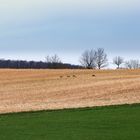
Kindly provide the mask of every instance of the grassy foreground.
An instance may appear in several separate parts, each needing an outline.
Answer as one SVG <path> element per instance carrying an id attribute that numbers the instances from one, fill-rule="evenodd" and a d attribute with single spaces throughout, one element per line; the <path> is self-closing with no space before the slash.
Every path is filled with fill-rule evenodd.
<path id="1" fill-rule="evenodd" d="M 124 105 L 122 106 L 100 107 L 94 108 L 65 110 L 57 111 L 47 111 L 27 113 L 20 113 L 14 114 L 0 115 L 0 140 L 57 140 L 140 140 L 140 105 Z"/>

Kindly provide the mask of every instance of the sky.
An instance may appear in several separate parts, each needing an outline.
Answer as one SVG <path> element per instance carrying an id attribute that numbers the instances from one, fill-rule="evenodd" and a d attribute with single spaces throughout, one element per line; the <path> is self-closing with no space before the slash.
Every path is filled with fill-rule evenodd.
<path id="1" fill-rule="evenodd" d="M 113 57 L 120 55 L 126 59 L 139 59 L 140 45 L 140 0 L 26 0 L 22 1 L 18 0 L 0 0 L 0 58 L 9 59 L 37 60 L 44 61 L 46 56 L 49 55 L 58 54 L 62 61 L 68 63 L 79 64 L 79 59 L 83 51 L 89 49 L 104 48 L 107 54 L 108 54 L 108 58 L 111 63 Z"/>

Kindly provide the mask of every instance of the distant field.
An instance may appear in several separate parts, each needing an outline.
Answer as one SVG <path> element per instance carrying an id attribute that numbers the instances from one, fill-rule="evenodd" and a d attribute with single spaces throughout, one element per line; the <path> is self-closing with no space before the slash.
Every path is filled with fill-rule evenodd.
<path id="1" fill-rule="evenodd" d="M 57 109 L 70 108 L 87 107 L 109 105 L 130 103 L 140 103 L 140 70 L 103 70 L 99 71 L 89 70 L 5 70 L 1 69 L 0 72 L 0 113 L 15 112 L 36 110 Z M 96 75 L 95 77 L 91 75 Z"/>
<path id="2" fill-rule="evenodd" d="M 89 109 L 78 109 L 55 111 L 47 111 L 31 113 L 23 113 L 4 115 L 0 115 L 0 140 L 57 140 L 140 140 L 140 105 L 125 105 L 123 106 L 100 107 Z"/>

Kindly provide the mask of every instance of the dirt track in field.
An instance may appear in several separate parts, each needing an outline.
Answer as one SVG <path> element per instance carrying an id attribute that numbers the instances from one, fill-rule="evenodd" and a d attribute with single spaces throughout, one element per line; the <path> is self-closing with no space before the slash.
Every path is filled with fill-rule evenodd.
<path id="1" fill-rule="evenodd" d="M 0 113 L 16 112 L 27 111 L 53 109 L 74 108 L 83 107 L 102 106 L 107 105 L 122 104 L 129 103 L 127 104 L 136 103 L 140 103 L 140 70 L 105 70 L 101 71 L 87 70 L 0 70 Z M 92 76 L 94 73 L 96 77 Z"/>

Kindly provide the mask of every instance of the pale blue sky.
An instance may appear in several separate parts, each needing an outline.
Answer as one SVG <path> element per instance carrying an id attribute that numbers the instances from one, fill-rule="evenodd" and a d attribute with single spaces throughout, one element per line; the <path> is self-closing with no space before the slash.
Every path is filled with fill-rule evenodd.
<path id="1" fill-rule="evenodd" d="M 85 49 L 91 48 L 95 48 L 101 47 L 105 49 L 108 55 L 110 62 L 113 56 L 120 55 L 127 59 L 130 58 L 134 58 L 138 59 L 140 50 L 140 0 L 26 0 L 22 1 L 18 0 L 0 0 L 0 58 L 11 59 L 43 60 L 47 54 L 52 54 L 57 53 L 61 58 L 65 62 L 77 64 L 79 63 L 78 61 L 81 54 Z"/>

